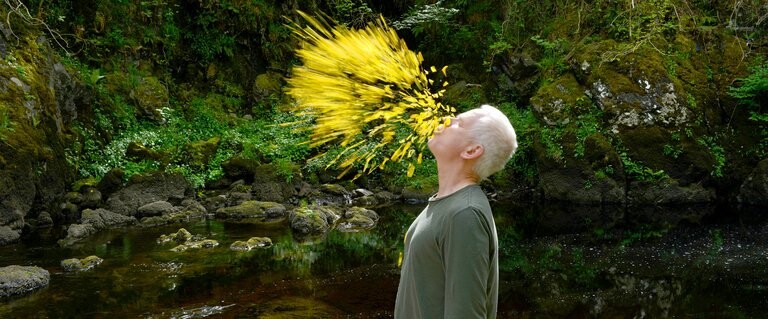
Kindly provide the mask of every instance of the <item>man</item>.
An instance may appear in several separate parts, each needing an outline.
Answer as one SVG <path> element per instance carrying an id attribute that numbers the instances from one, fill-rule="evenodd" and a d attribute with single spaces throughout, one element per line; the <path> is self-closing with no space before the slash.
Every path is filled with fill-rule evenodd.
<path id="1" fill-rule="evenodd" d="M 498 243 L 495 225 L 490 206 L 485 194 L 478 185 L 481 180 L 502 169 L 517 148 L 516 134 L 507 117 L 493 106 L 483 105 L 451 119 L 447 126 L 438 128 L 428 145 L 437 162 L 439 184 L 437 193 L 430 198 L 427 206 L 414 221 L 406 233 L 401 274 L 395 308 L 395 318 L 401 319 L 422 318 L 428 319 L 443 318 L 495 318 L 498 298 Z"/>

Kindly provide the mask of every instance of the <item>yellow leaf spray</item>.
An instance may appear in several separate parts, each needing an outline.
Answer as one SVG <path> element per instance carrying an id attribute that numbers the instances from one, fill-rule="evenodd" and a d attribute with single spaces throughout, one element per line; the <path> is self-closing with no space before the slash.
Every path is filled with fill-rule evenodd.
<path id="1" fill-rule="evenodd" d="M 293 68 L 287 82 L 286 93 L 294 99 L 292 110 L 305 119 L 304 127 L 312 130 L 309 143 L 312 148 L 328 143 L 337 143 L 344 148 L 328 165 L 344 169 L 339 178 L 349 172 L 356 163 L 365 163 L 356 177 L 383 168 L 387 161 L 406 161 L 408 165 L 407 176 L 412 176 L 416 164 L 420 164 L 427 141 L 445 118 L 451 116 L 456 110 L 438 102 L 446 90 L 442 89 L 435 93 L 430 92 L 431 81 L 427 77 L 430 72 L 421 67 L 422 55 L 410 51 L 404 41 L 384 21 L 383 17 L 361 29 L 351 29 L 341 25 L 331 25 L 325 20 L 312 17 L 302 12 L 298 13 L 308 24 L 303 27 L 293 22 L 289 26 L 300 45 L 296 53 L 302 63 Z M 406 138 L 395 139 L 396 131 L 408 128 Z M 433 66 L 429 69 L 434 73 L 438 70 Z M 445 75 L 446 67 L 440 70 Z"/>

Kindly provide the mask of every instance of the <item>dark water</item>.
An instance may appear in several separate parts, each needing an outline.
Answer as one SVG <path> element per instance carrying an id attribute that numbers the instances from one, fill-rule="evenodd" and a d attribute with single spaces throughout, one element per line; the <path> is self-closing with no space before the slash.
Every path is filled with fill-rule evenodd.
<path id="1" fill-rule="evenodd" d="M 0 248 L 0 265 L 36 265 L 51 272 L 51 285 L 26 296 L 0 300 L 0 318 L 390 318 L 398 281 L 397 260 L 402 247 L 402 235 L 422 206 L 395 206 L 376 209 L 382 218 L 375 229 L 357 233 L 332 232 L 313 241 L 297 242 L 285 223 L 249 224 L 210 220 L 165 227 L 119 229 L 100 233 L 72 247 L 61 248 L 55 243 L 61 233 L 57 228 L 26 239 L 21 243 Z M 758 211 L 711 207 L 682 207 L 674 209 L 629 209 L 610 207 L 519 206 L 495 202 L 494 210 L 501 243 L 502 276 L 499 318 L 764 318 L 768 312 L 768 217 Z M 176 232 L 181 226 L 195 235 L 219 241 L 220 246 L 172 253 L 170 244 L 160 245 L 156 241 L 159 236 Z M 59 264 L 64 258 L 82 258 L 95 254 L 105 261 L 90 272 L 65 273 Z M 269 236 L 275 244 L 269 248 L 240 252 L 229 250 L 230 243 L 256 236 Z"/>

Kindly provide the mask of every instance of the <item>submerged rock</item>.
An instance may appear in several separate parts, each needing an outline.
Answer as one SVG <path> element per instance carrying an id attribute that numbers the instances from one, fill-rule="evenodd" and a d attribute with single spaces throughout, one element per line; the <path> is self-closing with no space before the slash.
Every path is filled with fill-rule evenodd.
<path id="1" fill-rule="evenodd" d="M 219 245 L 218 241 L 210 239 L 205 239 L 200 236 L 195 236 L 185 229 L 181 228 L 176 233 L 160 236 L 157 241 L 158 244 L 163 244 L 171 242 L 179 244 L 170 250 L 176 252 L 181 252 L 189 249 L 206 248 L 212 248 Z"/>
<path id="2" fill-rule="evenodd" d="M 344 214 L 344 218 L 337 227 L 338 230 L 345 232 L 356 232 L 361 230 L 373 228 L 378 220 L 379 218 L 378 214 L 372 210 L 359 207 L 351 207 L 346 210 Z"/>
<path id="3" fill-rule="evenodd" d="M 169 242 L 184 243 L 192 239 L 193 235 L 190 232 L 183 228 L 181 228 L 175 233 L 167 235 L 161 235 L 157 240 L 157 244 L 164 244 Z"/>
<path id="4" fill-rule="evenodd" d="M 245 241 L 236 241 L 230 245 L 230 250 L 241 251 L 248 251 L 255 248 L 266 248 L 272 246 L 272 240 L 267 237 L 253 237 Z"/>
<path id="5" fill-rule="evenodd" d="M 24 266 L 13 265 L 5 267 L 0 267 L 0 298 L 16 295 L 25 294 L 48 285 L 50 280 L 50 273 L 46 270 L 42 268 L 34 266 Z"/>
<path id="6" fill-rule="evenodd" d="M 83 258 L 84 259 L 72 258 L 63 260 L 60 264 L 64 270 L 68 272 L 79 271 L 85 271 L 90 270 L 94 268 L 103 262 L 103 259 L 97 256 L 94 255 Z"/>
<path id="7" fill-rule="evenodd" d="M 209 248 L 213 248 L 219 245 L 218 241 L 210 239 L 204 239 L 202 240 L 194 240 L 188 241 L 171 249 L 171 251 L 177 252 L 181 252 L 190 249 Z"/>

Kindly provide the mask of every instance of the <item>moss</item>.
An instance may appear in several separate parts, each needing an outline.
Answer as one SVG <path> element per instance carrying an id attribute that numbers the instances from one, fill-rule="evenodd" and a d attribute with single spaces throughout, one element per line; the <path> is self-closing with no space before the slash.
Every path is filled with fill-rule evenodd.
<path id="1" fill-rule="evenodd" d="M 207 140 L 194 142 L 187 145 L 186 149 L 186 153 L 188 157 L 188 163 L 193 166 L 201 168 L 207 166 L 216 153 L 217 150 L 221 141 L 221 137 L 214 137 Z"/>
<path id="2" fill-rule="evenodd" d="M 88 177 L 86 178 L 80 179 L 74 182 L 72 186 L 72 191 L 76 192 L 80 192 L 83 187 L 95 187 L 98 183 L 99 182 L 96 178 L 92 177 Z"/>
<path id="3" fill-rule="evenodd" d="M 584 94 L 584 89 L 578 82 L 571 72 L 557 78 L 554 82 L 541 86 L 535 95 L 530 101 L 536 116 L 548 125 L 565 125 L 576 118 L 573 117 L 579 114 L 580 108 L 587 100 Z"/>

